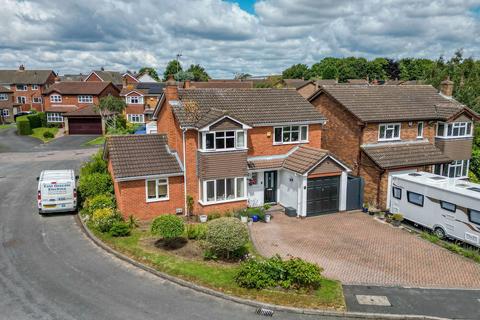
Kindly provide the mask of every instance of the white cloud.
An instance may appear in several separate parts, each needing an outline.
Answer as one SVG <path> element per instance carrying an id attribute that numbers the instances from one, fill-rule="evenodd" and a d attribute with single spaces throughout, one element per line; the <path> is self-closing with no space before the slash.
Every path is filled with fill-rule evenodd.
<path id="1" fill-rule="evenodd" d="M 3 31 L 0 35 L 0 68 L 13 68 L 24 62 L 28 68 L 51 68 L 62 73 L 84 72 L 103 66 L 108 69 L 135 70 L 145 65 L 157 67 L 161 73 L 167 62 L 181 51 L 183 64 L 200 63 L 215 77 L 230 77 L 236 72 L 259 74 L 277 73 L 293 63 L 313 63 L 328 55 L 341 56 L 358 55 L 370 58 L 380 56 L 397 57 L 414 56 L 435 58 L 442 54 L 449 56 L 458 48 L 464 48 L 466 55 L 480 56 L 480 16 L 472 10 L 480 5 L 479 0 L 440 0 L 436 1 L 400 0 L 262 0 L 255 5 L 256 15 L 245 12 L 236 4 L 219 0 L 174 1 L 160 0 L 85 0 L 81 1 L 71 0 L 58 1 L 44 0 L 0 0 L 0 26 Z"/>

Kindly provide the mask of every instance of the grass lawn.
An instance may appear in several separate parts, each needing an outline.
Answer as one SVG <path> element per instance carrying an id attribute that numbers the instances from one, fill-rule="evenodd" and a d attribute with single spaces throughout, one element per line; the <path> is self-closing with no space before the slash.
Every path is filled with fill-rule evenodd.
<path id="1" fill-rule="evenodd" d="M 248 299 L 274 304 L 305 308 L 345 310 L 345 305 L 341 283 L 330 279 L 324 279 L 319 289 L 311 293 L 301 293 L 293 291 L 275 290 L 257 290 L 241 288 L 235 283 L 234 278 L 238 268 L 238 264 L 233 264 L 190 259 L 173 254 L 164 250 L 151 250 L 142 245 L 143 240 L 152 238 L 149 231 L 137 229 L 133 230 L 131 235 L 127 237 L 117 238 L 104 234 L 92 229 L 95 235 L 113 248 L 135 259 L 160 271 L 224 293 Z"/>
<path id="2" fill-rule="evenodd" d="M 92 146 L 103 145 L 105 141 L 105 137 L 104 136 L 100 136 L 83 144 L 83 146 Z"/>
<path id="3" fill-rule="evenodd" d="M 53 139 L 54 138 L 45 138 L 43 135 L 44 133 L 48 131 L 52 133 L 55 136 L 59 129 L 54 127 L 55 128 L 51 128 L 39 127 L 41 128 L 36 128 L 32 129 L 33 133 L 29 136 L 42 140 L 43 142 L 47 142 Z"/>
<path id="4" fill-rule="evenodd" d="M 0 124 L 0 130 L 3 129 L 7 129 L 13 126 L 11 125 L 13 124 Z"/>

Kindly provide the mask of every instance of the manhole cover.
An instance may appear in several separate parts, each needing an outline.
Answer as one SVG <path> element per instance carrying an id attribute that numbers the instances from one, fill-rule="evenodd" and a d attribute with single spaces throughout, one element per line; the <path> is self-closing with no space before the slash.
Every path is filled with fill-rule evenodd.
<path id="1" fill-rule="evenodd" d="M 356 295 L 357 302 L 361 305 L 385 306 L 391 306 L 391 305 L 387 297 L 385 296 L 364 295 Z"/>

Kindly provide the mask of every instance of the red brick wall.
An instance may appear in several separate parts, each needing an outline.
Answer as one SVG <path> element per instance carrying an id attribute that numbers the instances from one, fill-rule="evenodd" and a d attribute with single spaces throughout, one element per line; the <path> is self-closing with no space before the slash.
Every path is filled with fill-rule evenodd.
<path id="1" fill-rule="evenodd" d="M 78 100 L 78 95 L 61 95 L 62 97 L 62 102 L 56 102 L 52 103 L 50 100 L 50 95 L 54 95 L 59 94 L 54 92 L 49 95 L 44 96 L 45 108 L 48 111 L 51 106 L 65 105 L 72 106 L 76 106 L 81 109 L 89 105 L 91 105 L 91 103 L 79 103 Z M 98 96 L 93 96 L 93 104 L 98 104 L 99 100 Z"/>
<path id="2" fill-rule="evenodd" d="M 275 145 L 273 144 L 274 138 L 274 127 L 254 127 L 248 131 L 248 156 L 277 155 L 286 153 L 298 144 L 291 144 Z M 322 128 L 320 124 L 309 125 L 308 135 L 309 143 L 305 145 L 317 148 L 321 148 L 322 132 Z"/>
<path id="3" fill-rule="evenodd" d="M 104 97 L 110 95 L 118 97 L 119 95 L 119 90 L 117 87 L 110 83 L 99 95 L 99 97 Z"/>
<path id="4" fill-rule="evenodd" d="M 412 125 L 409 125 L 409 122 L 401 122 L 401 126 L 400 135 L 401 140 L 410 140 L 412 141 L 417 140 L 417 129 L 418 121 L 412 121 Z M 379 127 L 379 123 L 371 123 L 366 126 L 364 131 L 363 138 L 363 143 L 374 143 L 378 142 Z M 424 130 L 423 135 L 424 139 L 428 139 L 432 143 L 434 143 L 435 131 L 435 122 L 429 125 L 428 121 L 424 121 Z"/>
<path id="5" fill-rule="evenodd" d="M 91 73 L 89 77 L 86 79 L 85 80 L 85 81 L 92 82 L 102 82 L 102 78 L 101 80 L 95 73 Z"/>

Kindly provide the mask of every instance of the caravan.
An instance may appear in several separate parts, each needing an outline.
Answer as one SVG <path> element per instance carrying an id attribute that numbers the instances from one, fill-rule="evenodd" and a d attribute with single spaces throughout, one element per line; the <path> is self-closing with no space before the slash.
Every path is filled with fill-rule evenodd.
<path id="1" fill-rule="evenodd" d="M 441 238 L 447 237 L 463 241 L 480 248 L 480 185 L 453 178 L 449 178 L 425 172 L 417 172 L 398 175 L 392 178 L 390 208 L 390 213 L 401 213 L 408 220 L 428 228 Z"/>

